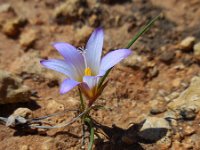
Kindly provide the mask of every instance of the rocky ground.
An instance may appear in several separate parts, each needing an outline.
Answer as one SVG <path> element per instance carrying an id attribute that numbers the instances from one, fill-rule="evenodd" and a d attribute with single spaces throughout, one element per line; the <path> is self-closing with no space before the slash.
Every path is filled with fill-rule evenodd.
<path id="1" fill-rule="evenodd" d="M 97 103 L 104 105 L 110 109 L 93 111 L 92 116 L 100 124 L 99 127 L 107 136 L 100 134 L 100 138 L 96 138 L 94 149 L 134 150 L 184 150 L 191 149 L 196 150 L 200 149 L 200 110 L 200 30 L 199 26 L 200 0 L 170 0 L 166 1 L 160 0 L 95 0 L 17 0 L 0 0 L 0 7 L 0 117 L 7 117 L 12 114 L 19 114 L 25 117 L 33 118 L 69 109 L 73 109 L 79 107 L 77 88 L 65 95 L 59 95 L 59 83 L 65 78 L 56 72 L 43 68 L 39 62 L 42 58 L 56 58 L 61 57 L 51 45 L 52 42 L 68 42 L 78 47 L 84 45 L 92 31 L 98 26 L 102 26 L 105 32 L 104 54 L 111 50 L 125 47 L 128 42 L 139 30 L 144 25 L 154 17 L 161 13 L 160 20 L 132 46 L 133 54 L 113 69 L 109 77 L 109 83 L 104 92 Z M 46 131 L 30 132 L 23 130 L 15 130 L 0 124 L 0 150 L 54 150 L 81 149 L 81 125 L 79 121 L 70 126 L 60 129 L 54 129 Z M 47 120 L 57 124 L 75 117 L 73 113 L 67 113 L 64 115 Z"/>

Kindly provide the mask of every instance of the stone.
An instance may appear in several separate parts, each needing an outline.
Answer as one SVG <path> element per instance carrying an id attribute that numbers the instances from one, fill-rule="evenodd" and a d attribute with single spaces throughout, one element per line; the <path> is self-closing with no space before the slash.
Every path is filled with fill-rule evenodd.
<path id="1" fill-rule="evenodd" d="M 31 45 L 32 47 L 37 38 L 37 31 L 32 29 L 30 29 L 25 32 L 21 34 L 19 42 L 22 48 L 27 49 L 31 47 Z"/>
<path id="2" fill-rule="evenodd" d="M 0 104 L 14 103 L 21 102 L 25 102 L 30 100 L 31 92 L 31 90 L 26 86 L 22 84 L 22 80 L 18 77 L 7 72 L 2 70 L 0 70 Z"/>
<path id="3" fill-rule="evenodd" d="M 99 25 L 99 20 L 97 15 L 93 14 L 89 19 L 88 22 L 90 26 L 95 27 Z"/>
<path id="4" fill-rule="evenodd" d="M 151 142 L 157 142 L 162 139 L 164 138 L 168 138 L 171 134 L 171 132 L 169 132 L 171 128 L 168 121 L 166 119 L 155 117 L 147 117 L 138 134 L 140 138 L 146 141 Z M 167 145 L 170 143 L 166 143 Z"/>
<path id="5" fill-rule="evenodd" d="M 56 22 L 61 23 L 72 23 L 72 21 L 77 19 L 81 17 L 79 15 L 83 13 L 84 12 L 80 13 L 84 6 L 88 5 L 87 4 L 85 0 L 79 1 L 81 0 L 69 0 L 59 6 L 55 8 L 54 13 L 53 15 Z"/>
<path id="6" fill-rule="evenodd" d="M 181 79 L 179 78 L 174 78 L 176 79 L 172 80 L 172 86 L 177 88 L 178 87 L 179 87 L 181 83 Z"/>
<path id="7" fill-rule="evenodd" d="M 13 10 L 12 6 L 8 3 L 4 3 L 6 4 L 1 4 L 0 7 L 0 13 L 11 11 L 13 11 Z"/>
<path id="8" fill-rule="evenodd" d="M 48 113 L 51 113 L 49 114 L 57 112 L 65 110 L 64 109 L 64 105 L 60 103 L 56 102 L 58 101 L 52 100 L 48 102 L 47 107 Z"/>
<path id="9" fill-rule="evenodd" d="M 12 19 L 7 21 L 3 26 L 2 28 L 2 32 L 9 37 L 14 38 L 18 37 L 18 36 L 20 33 L 20 28 L 26 24 L 27 22 L 28 21 L 24 18 L 15 18 L 17 19 Z"/>
<path id="10" fill-rule="evenodd" d="M 122 61 L 123 66 L 124 65 L 132 68 L 135 69 L 139 68 L 143 65 L 144 59 L 143 57 L 135 53 L 131 55 L 127 58 Z"/>
<path id="11" fill-rule="evenodd" d="M 194 134 L 196 132 L 194 128 L 195 127 L 192 127 L 188 125 L 189 126 L 187 126 L 183 129 L 184 133 L 184 135 L 188 136 Z"/>
<path id="12" fill-rule="evenodd" d="M 31 51 L 27 53 L 18 58 L 11 64 L 9 69 L 13 71 L 15 74 L 19 74 L 23 76 L 22 77 L 26 79 L 28 78 L 32 78 L 32 79 L 37 81 L 40 82 L 44 81 L 44 77 L 45 79 L 54 80 L 59 80 L 65 77 L 64 76 L 64 75 L 58 73 L 48 69 L 44 68 L 40 63 L 41 59 L 38 51 Z"/>
<path id="13" fill-rule="evenodd" d="M 31 110 L 27 108 L 19 108 L 15 110 L 12 115 L 19 116 L 26 118 L 33 118 L 33 114 L 32 110 Z"/>
<path id="14" fill-rule="evenodd" d="M 169 63 L 173 60 L 175 56 L 175 52 L 168 51 L 164 51 L 160 56 L 160 59 L 162 62 Z"/>
<path id="15" fill-rule="evenodd" d="M 196 76 L 194 77 L 193 77 L 189 86 L 186 90 L 181 93 L 180 93 L 179 97 L 178 97 L 174 99 L 169 103 L 167 107 L 172 110 L 176 112 L 180 115 L 178 116 L 184 119 L 194 119 L 200 108 L 200 77 Z"/>
<path id="16" fill-rule="evenodd" d="M 155 100 L 154 103 L 152 102 L 151 106 L 152 104 L 151 108 L 150 113 L 154 115 L 162 113 L 166 111 L 167 110 L 166 105 L 166 103 L 161 101 Z"/>
<path id="17" fill-rule="evenodd" d="M 180 49 L 184 51 L 192 51 L 193 47 L 194 44 L 196 39 L 194 38 L 196 37 L 190 36 L 188 37 L 185 38 L 185 39 L 180 42 Z"/>
<path id="18" fill-rule="evenodd" d="M 199 42 L 195 44 L 193 48 L 194 52 L 194 57 L 198 60 L 200 60 L 200 42 Z"/>

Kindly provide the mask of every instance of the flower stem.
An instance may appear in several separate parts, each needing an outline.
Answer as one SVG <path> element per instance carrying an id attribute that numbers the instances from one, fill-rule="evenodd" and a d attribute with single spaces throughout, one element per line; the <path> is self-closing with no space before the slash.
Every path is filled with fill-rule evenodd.
<path id="1" fill-rule="evenodd" d="M 126 48 L 130 48 L 135 41 L 144 33 L 150 29 L 155 22 L 160 16 L 159 14 L 158 16 L 157 16 L 154 18 L 146 25 L 142 28 L 140 30 L 131 40 L 126 47 Z"/>
<path id="2" fill-rule="evenodd" d="M 87 122 L 89 126 L 90 130 L 90 140 L 88 148 L 88 150 L 92 150 L 92 149 L 94 142 L 94 127 L 92 121 L 89 117 L 86 117 L 85 120 L 85 122 Z"/>

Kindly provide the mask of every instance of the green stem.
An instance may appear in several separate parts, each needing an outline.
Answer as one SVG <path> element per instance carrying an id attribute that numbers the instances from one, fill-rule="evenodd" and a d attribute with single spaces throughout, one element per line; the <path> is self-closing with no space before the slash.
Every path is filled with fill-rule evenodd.
<path id="1" fill-rule="evenodd" d="M 85 107 L 83 99 L 82 93 L 80 89 L 81 88 L 78 88 L 79 92 L 80 99 L 81 105 L 81 111 L 83 112 L 85 109 Z"/>
<path id="2" fill-rule="evenodd" d="M 126 47 L 126 48 L 130 48 L 135 41 L 144 33 L 150 29 L 151 27 L 160 16 L 159 14 L 158 16 L 157 16 L 150 21 L 150 22 L 141 29 L 139 31 L 132 39 L 128 44 Z"/>
<path id="3" fill-rule="evenodd" d="M 127 45 L 126 48 L 129 49 L 140 36 L 151 28 L 151 27 L 160 16 L 159 14 L 158 16 L 157 16 L 154 18 L 146 25 L 142 28 L 140 30 L 131 40 Z M 112 68 L 110 68 L 102 78 L 100 81 L 100 82 L 98 86 L 98 87 L 102 87 L 101 86 L 110 72 Z"/>
<path id="4" fill-rule="evenodd" d="M 85 117 L 85 123 L 86 121 L 89 125 L 90 131 L 90 140 L 88 148 L 88 150 L 92 150 L 92 149 L 94 142 L 94 127 L 92 121 L 88 116 L 86 119 Z"/>

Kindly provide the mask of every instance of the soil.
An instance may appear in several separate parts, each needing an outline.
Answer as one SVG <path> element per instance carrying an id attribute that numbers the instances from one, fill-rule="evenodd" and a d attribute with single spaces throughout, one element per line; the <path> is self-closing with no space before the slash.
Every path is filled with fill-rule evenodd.
<path id="1" fill-rule="evenodd" d="M 103 105 L 109 109 L 92 111 L 92 116 L 100 125 L 109 138 L 101 135 L 101 139 L 96 139 L 94 149 L 112 149 L 116 150 L 139 149 L 152 150 L 169 149 L 173 150 L 192 149 L 196 150 L 200 149 L 200 138 L 199 119 L 200 115 L 197 111 L 196 117 L 189 120 L 176 121 L 178 123 L 171 128 L 178 130 L 169 136 L 171 142 L 162 144 L 158 142 L 159 140 L 149 142 L 135 141 L 127 142 L 123 137 L 131 132 L 139 126 L 148 116 L 159 117 L 163 117 L 164 112 L 168 111 L 167 103 L 169 103 L 168 96 L 175 92 L 179 94 L 188 87 L 192 77 L 199 75 L 200 71 L 199 66 L 199 56 L 194 54 L 194 48 L 184 48 L 180 46 L 181 41 L 188 37 L 195 37 L 195 43 L 200 42 L 200 22 L 199 18 L 200 12 L 200 0 L 194 0 L 126 0 L 122 1 L 118 0 L 74 0 L 0 0 L 0 69 L 16 75 L 22 79 L 24 85 L 28 86 L 31 90 L 32 94 L 31 100 L 27 102 L 6 104 L 0 105 L 0 117 L 7 117 L 13 113 L 17 108 L 23 107 L 31 109 L 34 117 L 38 117 L 42 116 L 66 109 L 75 109 L 79 106 L 77 88 L 64 95 L 59 95 L 59 84 L 64 77 L 52 71 L 45 69 L 39 64 L 39 60 L 45 58 L 58 58 L 60 57 L 56 50 L 50 45 L 54 42 L 67 42 L 78 47 L 83 46 L 92 32 L 96 27 L 103 26 L 105 33 L 103 54 L 115 49 L 124 48 L 129 41 L 139 30 L 143 26 L 156 16 L 160 14 L 160 18 L 147 33 L 144 34 L 131 48 L 134 54 L 140 61 L 134 61 L 132 56 L 125 61 L 117 65 L 110 74 L 108 85 L 96 103 Z M 21 130 L 16 130 L 0 124 L 0 150 L 55 150 L 80 149 L 81 145 L 82 128 L 79 120 L 68 127 L 41 132 L 32 133 Z M 69 113 L 49 120 L 58 123 L 59 123 L 74 117 L 75 113 Z M 190 134 L 185 134 L 189 127 L 195 131 Z M 153 103 L 160 98 L 159 105 L 153 106 Z"/>

